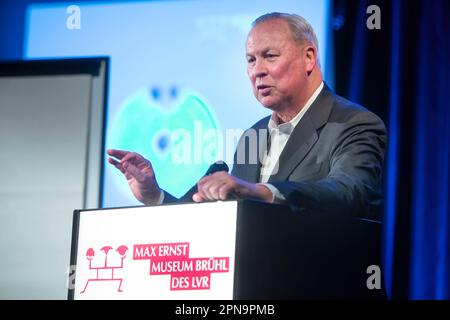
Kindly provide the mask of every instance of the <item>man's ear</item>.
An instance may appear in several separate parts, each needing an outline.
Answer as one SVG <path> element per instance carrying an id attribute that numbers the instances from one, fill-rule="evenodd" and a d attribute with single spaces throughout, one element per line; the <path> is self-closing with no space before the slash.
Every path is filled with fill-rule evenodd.
<path id="1" fill-rule="evenodd" d="M 307 72 L 308 76 L 309 76 L 317 64 L 317 51 L 314 46 L 308 45 L 304 48 L 305 66 L 305 68 Z"/>

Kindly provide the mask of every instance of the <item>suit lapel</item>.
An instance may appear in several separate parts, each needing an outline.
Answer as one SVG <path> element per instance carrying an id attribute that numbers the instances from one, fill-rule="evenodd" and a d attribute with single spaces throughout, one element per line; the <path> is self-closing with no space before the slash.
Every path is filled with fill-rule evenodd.
<path id="1" fill-rule="evenodd" d="M 322 91 L 294 129 L 289 139 L 278 160 L 278 171 L 270 177 L 268 182 L 286 180 L 292 171 L 301 163 L 312 147 L 317 141 L 319 137 L 317 131 L 321 127 L 327 122 L 330 114 L 334 99 L 332 93 L 326 84 L 325 85 Z"/>

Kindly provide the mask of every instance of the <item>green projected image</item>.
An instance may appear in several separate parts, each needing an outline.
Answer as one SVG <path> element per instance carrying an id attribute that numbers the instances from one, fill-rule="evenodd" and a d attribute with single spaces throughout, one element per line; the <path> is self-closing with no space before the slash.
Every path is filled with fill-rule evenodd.
<path id="1" fill-rule="evenodd" d="M 211 108 L 199 94 L 191 90 L 184 90 L 174 87 L 164 90 L 155 87 L 148 89 L 142 89 L 133 94 L 123 102 L 110 128 L 110 139 L 107 144 L 114 148 L 138 152 L 151 161 L 160 186 L 175 196 L 180 197 L 192 186 L 192 181 L 195 181 L 203 175 L 217 156 L 220 145 L 217 120 L 213 113 Z M 129 190 L 123 175 L 117 172 L 114 180 L 119 188 Z"/>

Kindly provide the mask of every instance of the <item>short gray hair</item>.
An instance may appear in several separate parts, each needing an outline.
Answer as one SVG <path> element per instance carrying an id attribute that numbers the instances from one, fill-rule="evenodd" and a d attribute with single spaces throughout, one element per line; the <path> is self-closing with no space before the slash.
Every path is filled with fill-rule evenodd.
<path id="1" fill-rule="evenodd" d="M 251 23 L 253 28 L 260 23 L 266 21 L 274 19 L 279 19 L 285 21 L 288 25 L 290 29 L 293 39 L 299 44 L 303 44 L 306 42 L 314 46 L 316 50 L 317 54 L 317 59 L 318 65 L 320 68 L 319 55 L 319 48 L 317 38 L 315 33 L 312 27 L 308 21 L 302 17 L 296 14 L 292 14 L 276 12 L 265 14 L 259 17 Z"/>

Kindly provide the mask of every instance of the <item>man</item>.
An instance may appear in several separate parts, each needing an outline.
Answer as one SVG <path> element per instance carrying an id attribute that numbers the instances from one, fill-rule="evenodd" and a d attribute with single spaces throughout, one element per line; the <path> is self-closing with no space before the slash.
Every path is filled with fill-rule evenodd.
<path id="1" fill-rule="evenodd" d="M 272 110 L 272 115 L 257 122 L 250 130 L 269 130 L 269 139 L 259 163 L 235 163 L 231 175 L 224 171 L 216 172 L 200 179 L 197 184 L 182 200 L 204 201 L 223 200 L 233 197 L 261 200 L 266 202 L 285 203 L 295 212 L 307 211 L 328 211 L 374 218 L 378 217 L 382 195 L 381 190 L 382 171 L 386 140 L 386 132 L 384 124 L 376 115 L 361 107 L 336 95 L 324 84 L 319 62 L 317 39 L 311 26 L 302 17 L 290 14 L 273 13 L 259 17 L 254 23 L 246 42 L 247 71 L 257 100 L 266 108 Z M 117 150 L 108 150 L 109 161 L 125 175 L 135 197 L 145 204 L 156 204 L 177 201 L 174 197 L 159 188 L 151 163 L 138 154 Z M 235 156 L 236 161 L 240 152 L 249 152 L 245 137 L 241 138 Z"/>

